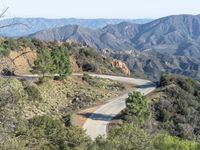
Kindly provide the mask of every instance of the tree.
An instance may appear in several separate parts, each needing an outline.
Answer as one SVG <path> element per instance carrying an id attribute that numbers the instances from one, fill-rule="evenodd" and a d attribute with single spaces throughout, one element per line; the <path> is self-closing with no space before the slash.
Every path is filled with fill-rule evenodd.
<path id="1" fill-rule="evenodd" d="M 69 53 L 62 48 L 61 47 L 57 47 L 57 48 L 53 50 L 51 55 L 53 60 L 53 62 L 55 66 L 54 72 L 58 74 L 59 74 L 59 79 L 63 79 L 70 75 L 72 73 L 70 60 Z"/>
<path id="2" fill-rule="evenodd" d="M 34 73 L 38 73 L 43 75 L 43 79 L 46 73 L 47 74 L 48 74 L 52 72 L 53 69 L 54 71 L 55 66 L 53 64 L 53 60 L 52 60 L 50 51 L 47 49 L 42 49 L 40 50 L 39 50 L 36 61 L 34 63 L 33 71 Z"/>
<path id="3" fill-rule="evenodd" d="M 126 105 L 128 113 L 130 113 L 132 115 L 136 116 L 138 120 L 142 123 L 150 116 L 150 112 L 148 104 L 148 100 L 146 96 L 144 96 L 139 92 L 135 92 L 134 90 L 134 92 L 129 94 L 129 96 L 126 100 Z"/>

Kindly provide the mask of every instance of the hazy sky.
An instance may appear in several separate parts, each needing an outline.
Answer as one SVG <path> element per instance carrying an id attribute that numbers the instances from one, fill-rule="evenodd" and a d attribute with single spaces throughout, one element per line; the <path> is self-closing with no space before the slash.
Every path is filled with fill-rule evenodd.
<path id="1" fill-rule="evenodd" d="M 164 16 L 175 14 L 200 14 L 200 0 L 0 0 L 1 10 L 7 6 L 9 7 L 9 12 L 7 13 L 7 17 L 36 17 L 57 18 L 67 18 L 71 17 L 78 18 L 158 18 Z"/>

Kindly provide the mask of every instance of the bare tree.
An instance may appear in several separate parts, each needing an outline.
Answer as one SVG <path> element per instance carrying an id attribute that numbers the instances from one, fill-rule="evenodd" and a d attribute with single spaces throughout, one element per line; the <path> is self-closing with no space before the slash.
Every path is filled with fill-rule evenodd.
<path id="1" fill-rule="evenodd" d="M 4 25 L 0 26 L 0 29 L 3 28 L 14 26 L 18 25 L 22 25 L 28 28 L 28 25 L 21 23 L 11 23 Z M 4 17 L 5 17 L 6 12 L 8 11 L 9 7 L 7 7 L 7 8 L 3 10 L 0 14 L 0 19 Z"/>

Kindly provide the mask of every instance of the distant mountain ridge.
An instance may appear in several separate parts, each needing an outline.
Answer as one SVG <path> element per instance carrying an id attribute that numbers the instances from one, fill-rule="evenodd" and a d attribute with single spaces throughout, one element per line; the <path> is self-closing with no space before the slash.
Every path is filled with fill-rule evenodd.
<path id="1" fill-rule="evenodd" d="M 134 23 L 141 24 L 146 23 L 152 21 L 152 19 L 82 19 L 68 18 L 56 19 L 36 18 L 10 18 L 12 19 L 8 19 L 0 20 L 0 25 L 10 24 L 15 23 L 20 23 L 25 25 L 23 25 L 13 26 L 8 28 L 0 29 L 0 34 L 7 37 L 15 37 L 24 36 L 43 30 L 51 28 L 59 27 L 67 25 L 78 25 L 91 28 L 94 29 L 101 28 L 109 24 L 116 24 L 124 21 Z"/>
<path id="2" fill-rule="evenodd" d="M 200 38 L 200 15 L 178 15 L 174 16 L 170 16 L 158 19 L 148 23 L 142 24 L 136 24 L 125 22 L 117 24 L 108 25 L 102 28 L 98 29 L 93 29 L 87 28 L 80 26 L 74 25 L 70 25 L 54 29 L 50 29 L 38 32 L 29 37 L 40 39 L 42 40 L 55 41 L 53 40 L 60 41 L 75 40 L 79 42 L 85 42 L 97 49 L 104 49 L 106 48 L 116 50 L 130 50 L 128 49 L 143 51 L 157 51 L 157 52 L 173 54 L 183 56 L 191 56 L 200 59 L 200 44 L 199 46 Z M 73 34 L 68 34 L 73 30 Z"/>

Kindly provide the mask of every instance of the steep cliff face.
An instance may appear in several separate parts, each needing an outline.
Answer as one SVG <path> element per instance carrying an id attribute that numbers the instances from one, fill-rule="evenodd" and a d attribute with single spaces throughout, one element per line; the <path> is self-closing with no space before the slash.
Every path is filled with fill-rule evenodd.
<path id="1" fill-rule="evenodd" d="M 129 69 L 125 63 L 120 60 L 114 60 L 112 63 L 113 66 L 121 70 L 124 74 L 129 75 L 131 74 Z"/>

